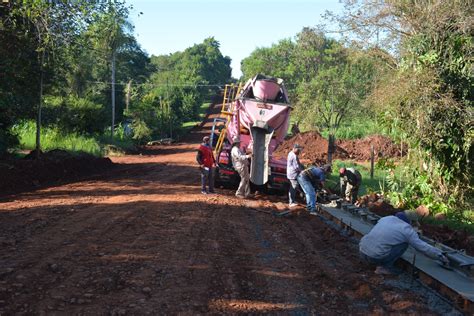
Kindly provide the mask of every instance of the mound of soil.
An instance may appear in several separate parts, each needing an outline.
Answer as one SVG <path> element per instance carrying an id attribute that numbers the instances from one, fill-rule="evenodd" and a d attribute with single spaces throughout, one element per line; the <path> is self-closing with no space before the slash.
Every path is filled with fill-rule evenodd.
<path id="1" fill-rule="evenodd" d="M 376 159 L 381 157 L 388 158 L 399 157 L 406 154 L 406 150 L 401 151 L 400 147 L 393 143 L 391 139 L 387 137 L 379 135 L 373 135 L 363 139 L 353 140 L 336 140 L 336 146 L 334 156 L 335 159 L 352 159 L 360 161 L 370 160 L 370 153 L 371 145 L 373 145 Z M 293 144 L 297 143 L 305 148 L 301 154 L 301 159 L 307 159 L 316 164 L 324 164 L 327 160 L 328 140 L 321 136 L 318 132 L 310 131 L 311 132 L 300 133 L 284 141 L 273 154 L 277 157 L 286 157 L 289 151 L 293 148 Z"/>
<path id="2" fill-rule="evenodd" d="M 406 153 L 406 148 L 402 151 L 401 146 L 394 144 L 392 140 L 386 136 L 378 135 L 372 135 L 366 137 L 362 139 L 352 140 L 342 140 L 336 141 L 337 145 L 341 147 L 344 151 L 348 153 L 350 159 L 361 160 L 370 160 L 370 151 L 372 144 L 374 147 L 374 158 L 391 158 L 404 156 Z"/>
<path id="3" fill-rule="evenodd" d="M 434 225 L 425 223 L 421 223 L 421 229 L 423 234 L 435 240 L 451 247 L 455 249 L 461 250 L 465 250 L 468 255 L 474 256 L 474 236 L 470 235 L 467 231 L 463 230 L 454 230 L 445 225 Z"/>
<path id="4" fill-rule="evenodd" d="M 273 154 L 276 157 L 286 157 L 293 146 L 296 143 L 304 147 L 300 156 L 300 159 L 306 159 L 317 164 L 321 164 L 326 162 L 327 158 L 328 141 L 317 132 L 313 131 L 309 131 L 311 132 L 299 133 L 283 142 Z M 346 159 L 350 156 L 343 148 L 336 146 L 335 157 L 339 159 Z"/>
<path id="5" fill-rule="evenodd" d="M 0 172 L 2 180 L 0 183 L 0 196 L 4 196 L 9 194 L 27 191 L 50 183 L 75 179 L 107 169 L 113 165 L 112 161 L 108 158 L 99 158 L 86 153 L 72 154 L 63 150 L 53 150 L 45 153 L 41 153 L 39 159 L 34 159 L 35 155 L 33 151 L 23 159 L 8 159 L 0 161 Z"/>
<path id="6" fill-rule="evenodd" d="M 374 193 L 367 195 L 363 196 L 358 199 L 357 204 L 362 207 L 366 207 L 372 212 L 380 216 L 387 216 L 396 214 L 396 213 L 404 210 L 396 208 L 385 201 L 381 195 Z"/>

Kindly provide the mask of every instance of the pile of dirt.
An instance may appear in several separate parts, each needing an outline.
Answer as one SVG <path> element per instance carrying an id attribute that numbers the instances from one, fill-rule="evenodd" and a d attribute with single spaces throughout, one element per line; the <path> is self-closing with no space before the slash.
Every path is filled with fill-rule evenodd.
<path id="1" fill-rule="evenodd" d="M 380 194 L 373 193 L 371 194 L 360 197 L 356 203 L 356 205 L 363 207 L 367 207 L 370 211 L 380 216 L 386 216 L 393 215 L 398 212 L 403 211 L 402 209 L 399 209 L 386 202 Z"/>
<path id="2" fill-rule="evenodd" d="M 35 160 L 35 154 L 33 151 L 23 159 L 18 159 L 8 158 L 4 160 L 0 160 L 0 172 L 2 180 L 0 183 L 0 196 L 4 196 L 9 194 L 27 191 L 51 183 L 61 181 L 67 181 L 91 174 L 110 168 L 113 164 L 109 158 L 99 158 L 86 153 L 73 154 L 63 150 L 52 150 L 52 151 L 41 153 L 39 158 Z"/>
<path id="3" fill-rule="evenodd" d="M 432 239 L 442 243 L 455 249 L 461 250 L 465 250 L 468 255 L 474 256 L 474 236 L 470 234 L 465 230 L 454 230 L 445 225 L 436 225 L 425 223 L 421 223 L 421 229 L 423 234 Z"/>
<path id="4" fill-rule="evenodd" d="M 327 139 L 323 138 L 319 133 L 314 131 L 309 131 L 311 132 L 299 133 L 283 142 L 273 154 L 276 157 L 286 157 L 288 153 L 293 147 L 294 144 L 296 143 L 303 147 L 300 159 L 305 159 L 310 161 L 316 164 L 323 164 L 326 162 L 327 158 L 328 143 Z M 341 147 L 336 146 L 335 158 L 340 159 L 346 159 L 349 157 L 348 153 L 344 151 Z"/>
<path id="5" fill-rule="evenodd" d="M 391 158 L 404 156 L 406 153 L 406 148 L 402 150 L 401 146 L 396 145 L 391 139 L 385 136 L 379 135 L 372 135 L 366 137 L 362 139 L 352 140 L 342 140 L 336 141 L 337 145 L 343 149 L 348 154 L 350 159 L 361 160 L 370 160 L 370 153 L 372 144 L 374 148 L 374 158 Z"/>
<path id="6" fill-rule="evenodd" d="M 400 147 L 393 143 L 391 139 L 385 136 L 377 135 L 372 135 L 363 139 L 353 140 L 336 140 L 334 159 L 352 159 L 360 161 L 370 160 L 370 153 L 371 145 L 374 145 L 375 158 L 388 158 L 399 157 L 406 154 L 406 150 L 401 151 Z M 295 143 L 305 147 L 301 154 L 301 159 L 307 159 L 316 164 L 324 164 L 327 160 L 328 140 L 321 136 L 318 132 L 310 131 L 311 132 L 300 133 L 284 141 L 273 154 L 277 157 L 285 157 L 292 148 Z"/>
<path id="7" fill-rule="evenodd" d="M 425 236 L 436 241 L 458 250 L 466 250 L 467 255 L 474 255 L 474 236 L 465 230 L 454 230 L 445 225 L 436 225 L 425 223 L 421 218 L 420 223 L 420 229 Z M 357 204 L 362 207 L 367 207 L 372 212 L 380 216 L 386 216 L 393 215 L 398 212 L 403 211 L 403 209 L 396 208 L 382 198 L 384 197 L 378 194 L 372 193 L 372 194 L 363 196 L 358 199 Z"/>

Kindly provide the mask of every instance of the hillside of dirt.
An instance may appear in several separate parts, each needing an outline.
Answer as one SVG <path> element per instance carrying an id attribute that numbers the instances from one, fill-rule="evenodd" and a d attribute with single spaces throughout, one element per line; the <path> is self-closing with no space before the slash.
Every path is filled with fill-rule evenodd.
<path id="1" fill-rule="evenodd" d="M 392 314 L 435 315 L 450 313 L 453 307 L 433 303 L 431 298 L 401 279 L 376 275 L 371 267 L 359 262 L 357 245 L 326 224 L 318 216 L 309 216 L 303 211 L 290 219 L 273 216 L 273 212 L 286 208 L 287 196 L 262 196 L 253 200 L 236 199 L 233 190 L 219 189 L 215 195 L 203 195 L 200 191 L 200 174 L 195 162 L 196 149 L 202 137 L 209 133 L 211 121 L 219 109 L 215 108 L 202 127 L 197 128 L 181 143 L 150 146 L 145 154 L 111 158 L 115 168 L 105 168 L 100 174 L 53 184 L 23 193 L 4 196 L 0 201 L 0 315 L 95 315 L 218 314 L 379 315 Z"/>
<path id="2" fill-rule="evenodd" d="M 406 154 L 406 149 L 401 153 L 401 147 L 397 145 L 388 137 L 380 135 L 373 135 L 363 139 L 353 140 L 336 140 L 336 149 L 334 155 L 334 159 L 350 159 L 360 161 L 370 160 L 370 151 L 372 144 L 374 147 L 374 156 L 376 159 L 381 158 L 391 158 L 400 157 Z M 284 141 L 274 153 L 275 157 L 286 157 L 288 153 L 296 142 L 304 148 L 301 154 L 301 159 L 306 159 L 317 164 L 324 164 L 327 160 L 328 141 L 317 132 L 312 131 L 310 132 L 299 133 Z"/>
<path id="3" fill-rule="evenodd" d="M 41 154 L 39 159 L 35 159 L 33 151 L 23 159 L 8 159 L 0 160 L 0 197 L 9 194 L 23 192 L 44 186 L 52 183 L 73 181 L 85 176 L 104 171 L 112 167 L 114 163 L 108 158 L 101 158 L 85 153 L 72 154 L 63 150 L 53 150 Z"/>

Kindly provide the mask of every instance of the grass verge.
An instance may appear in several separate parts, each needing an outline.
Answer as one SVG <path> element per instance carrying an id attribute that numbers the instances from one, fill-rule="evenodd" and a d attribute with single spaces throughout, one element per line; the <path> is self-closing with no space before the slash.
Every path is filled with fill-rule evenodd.
<path id="1" fill-rule="evenodd" d="M 49 151 L 55 149 L 60 149 L 72 152 L 85 152 L 99 157 L 110 154 L 112 150 L 108 150 L 108 147 L 117 148 L 116 152 L 111 155 L 123 153 L 136 147 L 131 139 L 122 138 L 118 134 L 112 141 L 109 136 L 101 135 L 93 136 L 81 135 L 77 133 L 65 133 L 57 127 L 43 127 L 41 130 L 41 137 L 40 139 L 42 151 Z M 12 131 L 18 135 L 20 143 L 20 149 L 34 150 L 36 146 L 36 126 L 34 121 L 27 121 L 12 127 Z"/>

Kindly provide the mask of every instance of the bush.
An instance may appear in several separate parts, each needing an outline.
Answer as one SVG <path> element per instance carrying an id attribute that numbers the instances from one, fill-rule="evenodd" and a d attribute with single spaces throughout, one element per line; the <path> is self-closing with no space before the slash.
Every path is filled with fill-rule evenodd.
<path id="1" fill-rule="evenodd" d="M 135 119 L 132 123 L 132 128 L 133 134 L 132 138 L 137 141 L 140 145 L 141 144 L 151 139 L 152 131 L 143 120 L 139 119 Z"/>
<path id="2" fill-rule="evenodd" d="M 65 97 L 46 96 L 44 103 L 44 125 L 56 125 L 65 131 L 70 132 L 93 134 L 94 133 L 102 132 L 108 123 L 105 111 L 102 105 L 96 103 L 86 98 L 82 98 L 71 96 L 64 98 Z"/>

